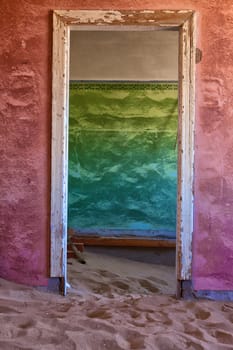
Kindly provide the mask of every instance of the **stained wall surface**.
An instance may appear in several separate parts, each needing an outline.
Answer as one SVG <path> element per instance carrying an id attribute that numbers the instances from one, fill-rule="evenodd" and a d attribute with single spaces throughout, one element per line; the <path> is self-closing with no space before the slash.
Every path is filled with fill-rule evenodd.
<path id="1" fill-rule="evenodd" d="M 46 285 L 49 274 L 49 263 L 50 167 L 51 123 L 51 72 L 52 38 L 52 9 L 192 9 L 197 11 L 198 21 L 198 46 L 202 51 L 202 60 L 197 66 L 196 84 L 197 88 L 196 99 L 195 152 L 195 203 L 193 251 L 193 264 L 192 268 L 194 288 L 200 290 L 233 290 L 233 169 L 233 121 L 232 97 L 233 91 L 232 83 L 233 77 L 233 7 L 232 0 L 156 0 L 135 1 L 129 0 L 120 0 L 116 3 L 112 0 L 60 0 L 56 1 L 52 0 L 1 0 L 0 5 L 1 20 L 0 25 L 0 72 L 1 76 L 0 89 L 0 154 L 1 174 L 0 178 L 1 194 L 0 221 L 0 277 L 34 285 Z"/>
<path id="2" fill-rule="evenodd" d="M 70 80 L 135 80 L 139 81 L 158 80 L 178 80 L 178 31 L 154 31 L 140 31 L 71 31 L 70 36 Z"/>

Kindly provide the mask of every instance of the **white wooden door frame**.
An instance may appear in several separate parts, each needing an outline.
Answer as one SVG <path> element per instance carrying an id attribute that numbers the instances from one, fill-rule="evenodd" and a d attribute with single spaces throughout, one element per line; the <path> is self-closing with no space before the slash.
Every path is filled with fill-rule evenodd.
<path id="1" fill-rule="evenodd" d="M 50 277 L 61 277 L 63 288 L 63 294 L 66 294 L 67 264 L 67 203 L 68 163 L 68 129 L 69 107 L 69 68 L 70 30 L 157 30 L 175 28 L 179 29 L 179 101 L 178 136 L 178 169 L 177 202 L 177 224 L 176 241 L 177 251 L 176 268 L 178 281 L 191 280 L 193 219 L 193 199 L 194 136 L 195 102 L 195 36 L 196 28 L 194 11 L 190 10 L 169 11 L 164 10 L 126 11 L 98 10 L 56 10 L 53 14 L 53 54 L 52 77 L 52 155 L 51 190 L 51 252 Z"/>

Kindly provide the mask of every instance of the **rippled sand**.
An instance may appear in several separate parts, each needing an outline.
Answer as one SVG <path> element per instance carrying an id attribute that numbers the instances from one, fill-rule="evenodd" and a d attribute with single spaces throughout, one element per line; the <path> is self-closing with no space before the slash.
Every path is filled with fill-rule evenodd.
<path id="1" fill-rule="evenodd" d="M 233 349 L 233 303 L 226 302 L 200 301 L 178 301 L 174 297 L 160 293 L 171 293 L 174 286 L 174 268 L 167 266 L 159 266 L 130 261 L 124 258 L 117 258 L 91 253 L 86 253 L 87 265 L 82 265 L 72 259 L 68 261 L 70 287 L 67 298 L 42 292 L 0 279 L 0 349 L 44 349 L 62 349 L 94 350 L 149 349 L 153 350 L 160 349 L 180 349 Z"/>

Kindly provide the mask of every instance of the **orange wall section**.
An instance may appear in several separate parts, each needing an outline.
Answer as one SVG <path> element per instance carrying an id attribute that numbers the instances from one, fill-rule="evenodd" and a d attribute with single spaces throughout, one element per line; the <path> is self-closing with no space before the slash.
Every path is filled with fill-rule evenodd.
<path id="1" fill-rule="evenodd" d="M 51 86 L 52 34 L 52 9 L 192 9 L 197 12 L 198 22 L 198 47 L 202 50 L 203 56 L 202 61 L 197 65 L 196 84 L 195 169 L 195 200 L 193 254 L 193 287 L 198 290 L 233 290 L 233 136 L 233 110 L 232 106 L 233 86 L 233 0 L 147 0 L 141 1 L 85 0 L 0 0 L 0 44 L 0 157 L 1 170 L 0 183 L 1 194 L 0 203 L 0 277 L 19 282 L 34 285 L 46 285 L 48 281 L 50 245 L 49 231 L 50 209 Z"/>

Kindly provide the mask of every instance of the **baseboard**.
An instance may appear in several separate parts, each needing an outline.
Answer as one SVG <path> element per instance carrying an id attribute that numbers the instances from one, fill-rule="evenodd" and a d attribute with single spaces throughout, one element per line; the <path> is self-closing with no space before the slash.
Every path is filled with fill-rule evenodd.
<path id="1" fill-rule="evenodd" d="M 178 286 L 177 290 L 178 290 L 177 294 L 177 298 L 181 298 L 187 300 L 204 299 L 216 301 L 233 301 L 233 291 L 217 290 L 219 291 L 213 290 L 198 290 L 198 291 L 193 289 L 191 280 L 181 280 L 183 281 L 178 281 Z"/>
<path id="2" fill-rule="evenodd" d="M 126 247 L 139 247 L 144 248 L 148 247 L 153 248 L 153 247 L 168 248 L 175 248 L 176 246 L 176 240 L 172 239 L 162 239 L 135 237 L 126 237 L 122 238 L 116 237 L 107 237 L 91 236 L 93 237 L 87 236 L 76 236 L 77 241 L 84 244 L 84 246 L 103 246 Z"/>
<path id="3" fill-rule="evenodd" d="M 58 294 L 62 291 L 60 291 L 61 286 L 60 288 L 61 283 L 60 282 L 60 278 L 58 277 L 50 277 L 49 279 L 48 277 L 48 282 L 47 286 L 38 286 L 34 288 L 40 291 L 51 293 Z"/>

